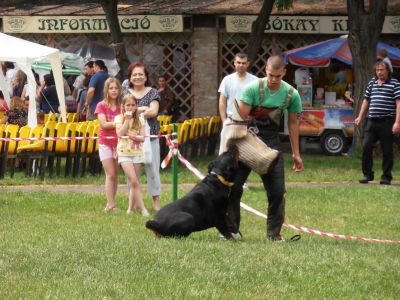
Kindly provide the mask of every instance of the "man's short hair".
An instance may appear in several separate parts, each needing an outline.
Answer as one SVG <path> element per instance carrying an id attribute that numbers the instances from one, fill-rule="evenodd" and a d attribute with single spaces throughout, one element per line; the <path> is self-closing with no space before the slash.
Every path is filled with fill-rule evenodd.
<path id="1" fill-rule="evenodd" d="M 86 63 L 85 66 L 91 68 L 93 68 L 93 63 L 94 65 L 93 61 L 90 61 Z"/>
<path id="2" fill-rule="evenodd" d="M 94 65 L 98 66 L 99 68 L 103 70 L 107 70 L 107 68 L 103 60 L 96 60 L 95 62 L 94 60 Z"/>
<path id="3" fill-rule="evenodd" d="M 240 52 L 236 54 L 235 57 L 236 58 L 237 57 L 241 59 L 248 59 L 248 55 L 247 54 L 243 52 Z"/>
<path id="4" fill-rule="evenodd" d="M 278 55 L 273 55 L 268 58 L 266 66 L 270 66 L 271 67 L 275 70 L 281 69 L 282 68 L 286 68 L 286 63 L 283 58 L 282 56 Z"/>

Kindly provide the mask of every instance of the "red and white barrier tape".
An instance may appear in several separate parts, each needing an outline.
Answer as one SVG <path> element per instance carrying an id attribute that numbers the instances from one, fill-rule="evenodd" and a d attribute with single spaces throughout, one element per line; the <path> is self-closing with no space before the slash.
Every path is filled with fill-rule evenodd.
<path id="1" fill-rule="evenodd" d="M 94 140 L 99 138 L 98 136 L 94 136 L 92 137 L 48 137 L 28 138 L 0 138 L 0 141 L 52 141 L 59 141 L 78 140 L 87 140 L 92 139 Z M 159 138 L 169 136 L 167 135 L 146 135 L 144 136 L 140 135 L 136 135 L 136 137 L 142 137 Z M 103 137 L 104 139 L 108 139 L 113 140 L 111 139 L 115 139 L 118 137 L 113 137 L 107 136 L 109 137 Z M 132 136 L 123 136 L 119 138 L 121 138 L 128 139 L 134 137 Z M 170 135 L 176 135 L 174 133 Z"/>
<path id="2" fill-rule="evenodd" d="M 302 226 L 298 226 L 290 224 L 283 224 L 284 228 L 294 229 L 292 230 L 308 233 L 314 235 L 333 238 L 338 239 L 344 239 L 349 240 L 369 242 L 378 243 L 400 243 L 400 240 L 385 240 L 372 238 L 356 237 L 348 235 L 337 234 L 324 232 L 318 230 L 307 228 Z M 166 141 L 170 149 L 170 151 L 166 157 L 163 162 L 164 166 L 161 167 L 165 168 L 167 166 L 170 160 L 174 155 L 178 155 L 179 160 L 191 171 L 201 180 L 206 177 L 188 161 L 179 153 L 176 142 L 172 142 L 170 138 L 166 136 Z M 247 211 L 252 213 L 265 219 L 267 219 L 267 215 L 264 214 L 242 202 L 241 201 L 240 206 Z"/>
<path id="3" fill-rule="evenodd" d="M 386 240 L 371 238 L 358 237 L 347 235 L 338 234 L 323 232 L 318 230 L 307 228 L 302 226 L 298 226 L 290 224 L 283 224 L 284 227 L 292 229 L 296 231 L 305 232 L 314 235 L 333 238 L 338 239 L 342 239 L 359 241 L 379 243 L 400 243 L 400 240 Z M 265 219 L 267 219 L 266 215 L 254 209 L 242 202 L 241 201 L 240 205 L 242 208 L 252 213 Z"/>
<path id="4" fill-rule="evenodd" d="M 186 166 L 186 168 L 193 172 L 201 181 L 205 176 L 195 167 L 184 157 L 182 155 L 179 151 L 178 146 L 178 144 L 176 140 L 172 141 L 170 137 L 166 135 L 166 142 L 170 150 L 166 157 L 165 158 L 162 162 L 161 167 L 164 168 L 168 165 L 170 161 L 173 156 L 177 155 L 179 160 Z"/>

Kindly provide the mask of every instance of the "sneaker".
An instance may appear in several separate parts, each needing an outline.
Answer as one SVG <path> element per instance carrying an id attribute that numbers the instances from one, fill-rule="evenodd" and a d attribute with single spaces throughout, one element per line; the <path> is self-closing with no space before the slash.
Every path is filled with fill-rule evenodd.
<path id="1" fill-rule="evenodd" d="M 244 189 L 248 189 L 249 187 L 248 183 L 246 182 L 245 182 L 242 187 Z"/>
<path id="2" fill-rule="evenodd" d="M 147 209 L 143 209 L 141 212 L 141 213 L 143 217 L 147 217 L 150 216 L 150 215 Z"/>

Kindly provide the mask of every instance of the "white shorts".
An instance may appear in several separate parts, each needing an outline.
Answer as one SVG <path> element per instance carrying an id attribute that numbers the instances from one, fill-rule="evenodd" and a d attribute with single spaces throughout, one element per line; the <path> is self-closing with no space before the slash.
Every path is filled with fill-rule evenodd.
<path id="1" fill-rule="evenodd" d="M 99 144 L 99 155 L 100 161 L 104 161 L 104 160 L 112 158 L 112 159 L 116 159 L 117 155 L 116 154 L 116 148 L 109 147 L 108 145 L 103 144 Z"/>
<path id="2" fill-rule="evenodd" d="M 139 164 L 143 163 L 143 158 L 140 156 L 118 156 L 118 163 L 122 163 L 127 162 L 135 164 Z"/>

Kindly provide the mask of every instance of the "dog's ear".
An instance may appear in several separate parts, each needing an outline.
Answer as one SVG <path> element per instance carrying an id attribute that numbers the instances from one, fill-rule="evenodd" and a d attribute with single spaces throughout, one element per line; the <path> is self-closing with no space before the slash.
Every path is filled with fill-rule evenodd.
<path id="1" fill-rule="evenodd" d="M 211 172 L 215 165 L 214 161 L 213 161 L 209 163 L 208 166 L 208 173 L 212 173 Z"/>

